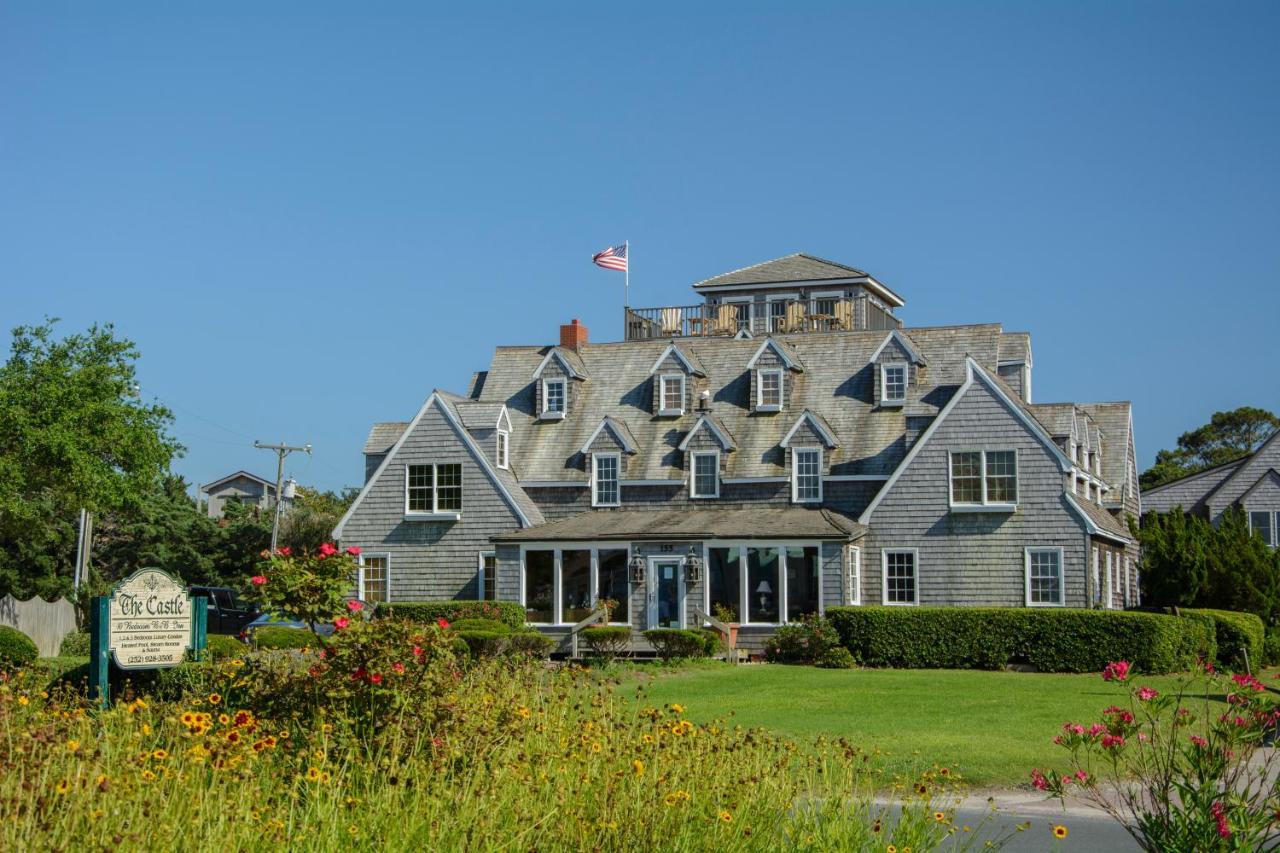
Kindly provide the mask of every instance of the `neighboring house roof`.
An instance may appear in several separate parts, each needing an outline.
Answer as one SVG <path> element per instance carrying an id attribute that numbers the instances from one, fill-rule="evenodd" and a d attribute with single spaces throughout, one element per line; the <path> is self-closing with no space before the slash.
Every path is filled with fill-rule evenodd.
<path id="1" fill-rule="evenodd" d="M 886 339 L 884 330 L 815 333 L 776 336 L 808 366 L 805 372 L 791 374 L 785 411 L 777 414 L 754 414 L 750 408 L 751 375 L 746 366 L 761 342 L 708 337 L 681 341 L 681 347 L 695 355 L 706 370 L 711 411 L 739 449 L 726 457 L 725 477 L 783 477 L 789 474 L 780 442 L 805 408 L 821 416 L 842 444 L 826 456 L 832 475 L 892 474 L 905 453 L 905 413 L 875 406 L 874 382 L 869 357 Z M 695 409 L 676 419 L 654 416 L 650 369 L 669 341 L 584 344 L 578 353 L 592 379 L 575 387 L 568 418 L 554 423 L 539 422 L 534 409 L 534 370 L 547 355 L 544 347 L 497 347 L 482 394 L 482 401 L 506 403 L 512 424 L 513 461 L 523 481 L 587 483 L 587 473 L 570 462 L 607 414 L 625 421 L 638 445 L 624 479 L 684 479 L 675 450 L 703 413 Z M 915 406 L 923 411 L 938 411 L 965 380 L 967 355 L 992 373 L 996 372 L 1000 326 L 983 325 L 913 329 L 907 334 L 930 364 L 926 387 L 911 390 Z"/>
<path id="2" fill-rule="evenodd" d="M 1181 505 L 1187 511 L 1199 508 L 1229 478 L 1244 464 L 1248 457 L 1243 457 L 1227 463 L 1180 477 L 1157 486 L 1142 490 L 1143 512 L 1168 512 Z"/>
<path id="3" fill-rule="evenodd" d="M 1003 332 L 1000 338 L 999 351 L 999 363 L 1004 364 L 1011 364 L 1024 363 L 1030 367 L 1034 367 L 1033 362 L 1029 332 Z"/>
<path id="4" fill-rule="evenodd" d="M 1130 533 L 1123 523 L 1107 510 L 1088 500 L 1077 500 L 1075 496 L 1067 492 L 1065 498 L 1071 506 L 1075 508 L 1085 522 L 1087 530 L 1090 534 L 1112 539 L 1127 544 L 1133 541 Z"/>
<path id="5" fill-rule="evenodd" d="M 260 483 L 274 492 L 275 488 L 275 483 L 267 479 L 243 470 L 240 470 L 228 475 L 206 484 L 200 486 L 200 490 L 207 493 L 215 487 L 238 478 L 246 478 L 254 481 Z"/>
<path id="6" fill-rule="evenodd" d="M 374 424 L 366 441 L 363 452 L 367 455 L 374 455 L 386 453 L 396 442 L 408 426 L 410 422 L 381 422 Z"/>
<path id="7" fill-rule="evenodd" d="M 797 507 L 760 506 L 748 508 L 683 508 L 676 510 L 616 510 L 587 512 L 524 530 L 500 534 L 493 537 L 494 542 L 545 541 L 708 539 L 855 539 L 865 534 L 865 528 L 842 514 L 828 510 Z"/>
<path id="8" fill-rule="evenodd" d="M 895 306 L 906 304 L 901 297 L 862 270 L 807 254 L 799 252 L 728 272 L 697 282 L 692 286 L 697 290 L 737 285 L 780 284 L 804 282 L 820 283 L 824 281 L 846 281 L 850 279 L 866 279 L 864 283 L 886 301 Z"/>

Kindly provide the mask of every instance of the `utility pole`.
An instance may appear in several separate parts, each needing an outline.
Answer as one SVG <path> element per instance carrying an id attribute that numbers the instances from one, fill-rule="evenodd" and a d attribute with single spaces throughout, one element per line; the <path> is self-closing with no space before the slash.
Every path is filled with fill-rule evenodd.
<path id="1" fill-rule="evenodd" d="M 276 550 L 278 539 L 278 532 L 281 510 L 284 467 L 284 458 L 292 452 L 305 452 L 310 455 L 313 447 L 309 444 L 302 446 L 290 446 L 283 443 L 272 445 L 254 441 L 254 447 L 258 449 L 268 449 L 276 452 L 278 456 L 278 466 L 275 497 L 276 502 L 272 529 L 271 546 L 272 553 Z"/>

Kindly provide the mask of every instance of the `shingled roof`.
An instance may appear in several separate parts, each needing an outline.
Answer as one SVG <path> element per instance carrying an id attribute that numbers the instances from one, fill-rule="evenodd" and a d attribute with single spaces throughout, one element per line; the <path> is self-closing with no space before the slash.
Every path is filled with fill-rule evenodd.
<path id="1" fill-rule="evenodd" d="M 792 374 L 787 409 L 776 414 L 751 413 L 749 406 L 750 374 L 745 366 L 761 345 L 759 339 L 702 338 L 681 340 L 680 345 L 695 355 L 706 370 L 711 410 L 737 442 L 737 450 L 726 455 L 724 477 L 786 477 L 785 454 L 778 445 L 805 408 L 821 416 L 842 442 L 826 456 L 832 474 L 891 474 L 905 454 L 905 415 L 903 410 L 875 406 L 870 356 L 885 340 L 886 330 L 798 334 L 779 338 L 808 368 Z M 651 366 L 670 342 L 657 340 L 583 345 L 577 353 L 590 375 L 575 387 L 569 416 L 561 422 L 540 422 L 535 416 L 533 371 L 545 357 L 549 347 L 499 347 L 494 354 L 481 397 L 483 402 L 506 403 L 512 424 L 511 463 L 522 481 L 588 481 L 580 448 L 607 414 L 625 423 L 636 440 L 638 451 L 630 460 L 625 479 L 684 479 L 678 445 L 701 414 L 695 409 L 678 418 L 654 416 L 649 383 Z M 912 389 L 913 413 L 924 414 L 940 408 L 966 379 L 966 354 L 995 374 L 1001 328 L 999 324 L 912 329 L 904 332 L 928 361 L 926 386 Z"/>
<path id="2" fill-rule="evenodd" d="M 615 510 L 587 512 L 538 526 L 493 536 L 494 542 L 544 541 L 647 540 L 684 539 L 825 539 L 848 540 L 865 535 L 866 527 L 832 510 L 795 507 L 760 506 L 740 509 L 718 509 L 684 508 L 677 510 Z"/>
<path id="3" fill-rule="evenodd" d="M 374 424 L 365 443 L 363 453 L 367 455 L 385 454 L 400 437 L 408 426 L 408 422 L 401 421 L 399 422 L 382 422 Z"/>
<path id="4" fill-rule="evenodd" d="M 862 270 L 804 253 L 799 252 L 717 275 L 693 284 L 695 290 L 738 285 L 779 284 L 846 280 L 852 278 L 866 278 L 885 298 L 896 306 L 906 304 L 900 296 Z"/>

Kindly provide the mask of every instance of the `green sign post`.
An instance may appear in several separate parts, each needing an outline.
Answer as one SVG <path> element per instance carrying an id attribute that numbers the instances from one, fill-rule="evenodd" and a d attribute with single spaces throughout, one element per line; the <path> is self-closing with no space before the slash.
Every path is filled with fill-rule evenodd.
<path id="1" fill-rule="evenodd" d="M 173 667 L 184 661 L 189 650 L 197 660 L 202 657 L 207 635 L 207 601 L 190 597 L 184 583 L 157 569 L 143 568 L 114 586 L 111 595 L 94 597 L 90 612 L 90 695 L 105 709 L 109 698 L 109 681 L 112 668 L 125 671 Z"/>

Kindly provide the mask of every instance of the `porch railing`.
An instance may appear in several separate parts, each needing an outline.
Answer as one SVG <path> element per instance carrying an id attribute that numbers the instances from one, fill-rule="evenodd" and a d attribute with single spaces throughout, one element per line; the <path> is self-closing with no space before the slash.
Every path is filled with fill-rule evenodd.
<path id="1" fill-rule="evenodd" d="M 579 650 L 579 633 L 584 629 L 594 624 L 607 621 L 608 611 L 602 608 L 598 608 L 591 613 L 585 618 L 571 627 L 569 636 L 571 649 L 571 658 L 576 659 L 580 657 Z"/>
<path id="2" fill-rule="evenodd" d="M 735 664 L 739 663 L 739 655 L 736 646 L 736 637 L 731 630 L 728 624 L 714 617 L 703 612 L 699 608 L 693 607 L 693 613 L 696 621 L 700 624 L 705 622 L 722 635 L 727 650 L 725 659 Z"/>
<path id="3" fill-rule="evenodd" d="M 678 337 L 732 336 L 745 329 L 753 335 L 806 333 L 862 329 L 892 329 L 901 325 L 896 317 L 873 304 L 864 296 L 797 299 L 778 299 L 755 302 L 728 302 L 691 305 L 625 309 L 625 340 L 647 340 Z"/>

